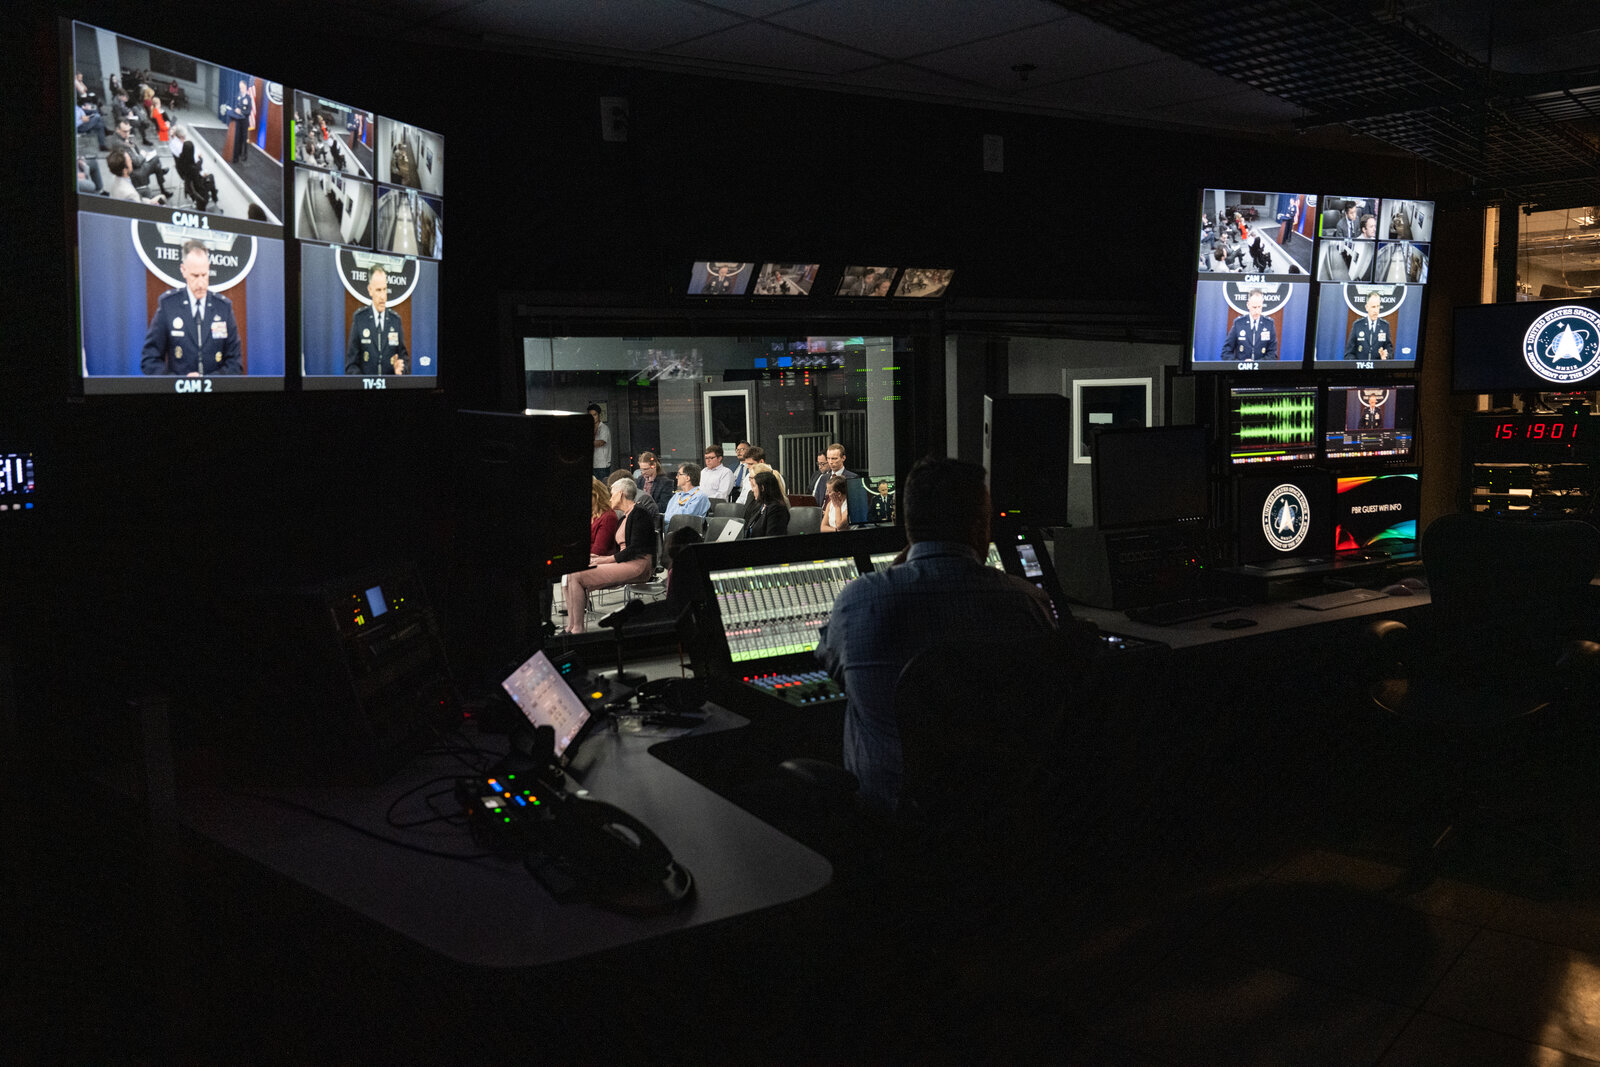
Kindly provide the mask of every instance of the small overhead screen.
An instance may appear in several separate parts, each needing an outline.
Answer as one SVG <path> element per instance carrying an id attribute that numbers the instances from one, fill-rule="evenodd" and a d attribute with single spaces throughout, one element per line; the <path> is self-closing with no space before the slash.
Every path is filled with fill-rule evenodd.
<path id="1" fill-rule="evenodd" d="M 896 297 L 921 298 L 937 298 L 945 295 L 953 279 L 954 269 L 918 268 L 907 267 L 901 275 L 892 294 Z"/>
<path id="2" fill-rule="evenodd" d="M 1227 423 L 1229 462 L 1234 465 L 1265 463 L 1310 463 L 1317 457 L 1317 408 L 1318 390 L 1315 385 L 1286 385 L 1282 386 L 1233 386 L 1228 391 Z"/>
<path id="3" fill-rule="evenodd" d="M 1334 523 L 1335 549 L 1339 551 L 1411 547 L 1416 540 L 1420 509 L 1419 473 L 1413 472 L 1397 472 L 1353 477 L 1338 477 L 1335 482 Z"/>
<path id="4" fill-rule="evenodd" d="M 286 372 L 284 206 L 282 151 L 283 88 L 273 81 L 83 23 L 63 23 L 63 99 L 75 137 L 63 171 L 75 190 L 79 345 L 77 363 L 84 393 L 209 393 L 282 390 Z M 81 73 L 86 91 L 73 88 Z"/>
<path id="5" fill-rule="evenodd" d="M 1415 384 L 1398 382 L 1360 385 L 1330 385 L 1327 391 L 1324 426 L 1324 454 L 1327 461 L 1384 460 L 1406 460 L 1415 453 Z"/>
<path id="6" fill-rule="evenodd" d="M 751 295 L 765 297 L 802 297 L 810 295 L 820 264 L 792 264 L 766 263 L 761 266 L 751 291 Z"/>
<path id="7" fill-rule="evenodd" d="M 1600 388 L 1600 298 L 1554 302 L 1522 302 L 1460 307 L 1454 313 L 1452 389 L 1459 392 L 1534 391 L 1585 391 Z"/>
<path id="8" fill-rule="evenodd" d="M 693 296 L 744 296 L 750 286 L 755 272 L 756 264 L 719 261 L 701 261 L 693 264 L 686 289 L 687 294 Z"/>
<path id="9" fill-rule="evenodd" d="M 888 297 L 891 293 L 894 276 L 898 268 L 891 266 L 870 266 L 852 265 L 845 268 L 836 292 L 838 297 Z"/>
<path id="10" fill-rule="evenodd" d="M 1204 519 L 1210 513 L 1206 429 L 1198 426 L 1165 426 L 1148 428 L 1104 430 L 1095 437 L 1092 472 L 1095 526 L 1106 529 Z"/>
<path id="11" fill-rule="evenodd" d="M 1190 364 L 1193 369 L 1239 371 L 1298 369 L 1303 363 L 1312 279 L 1317 197 L 1310 193 L 1268 192 L 1215 188 L 1204 190 L 1194 223 L 1199 237 L 1195 260 L 1195 303 L 1190 342 Z"/>

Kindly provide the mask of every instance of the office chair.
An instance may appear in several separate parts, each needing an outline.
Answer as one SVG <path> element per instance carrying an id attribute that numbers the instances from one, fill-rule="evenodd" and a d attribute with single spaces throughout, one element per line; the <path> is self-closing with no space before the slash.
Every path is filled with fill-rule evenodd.
<path id="1" fill-rule="evenodd" d="M 1442 516 L 1424 531 L 1420 547 L 1433 599 L 1428 617 L 1415 627 L 1384 619 L 1368 626 L 1375 663 L 1367 694 L 1398 739 L 1414 743 L 1401 770 L 1436 772 L 1443 827 L 1412 860 L 1431 869 L 1448 843 L 1504 821 L 1480 797 L 1520 759 L 1539 760 L 1539 728 L 1549 725 L 1557 731 L 1551 755 L 1559 759 L 1572 750 L 1564 729 L 1594 715 L 1596 666 L 1600 663 L 1600 624 L 1592 580 L 1600 566 L 1600 531 L 1583 521 L 1511 521 L 1467 514 Z M 1579 772 L 1545 769 L 1540 779 L 1562 789 Z M 1521 835 L 1554 851 L 1558 872 L 1569 869 L 1567 853 L 1534 834 Z"/>
<path id="2" fill-rule="evenodd" d="M 723 517 L 730 518 L 741 518 L 744 512 L 744 504 L 725 501 L 717 501 L 712 504 L 709 518 Z"/>
<path id="3" fill-rule="evenodd" d="M 823 514 L 823 508 L 813 506 L 791 507 L 788 534 L 812 534 L 819 533 Z"/>

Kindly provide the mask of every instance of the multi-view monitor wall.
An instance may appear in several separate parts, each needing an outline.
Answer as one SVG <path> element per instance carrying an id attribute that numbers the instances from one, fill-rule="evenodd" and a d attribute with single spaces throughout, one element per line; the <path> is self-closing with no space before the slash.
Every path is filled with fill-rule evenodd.
<path id="1" fill-rule="evenodd" d="M 851 265 L 827 268 L 818 263 L 761 263 L 722 261 L 699 261 L 692 263 L 684 289 L 685 296 L 715 298 L 730 297 L 785 298 L 807 297 L 820 292 L 843 298 L 880 298 L 935 299 L 945 296 L 954 277 L 954 269 L 938 268 Z M 815 289 L 820 278 L 826 288 Z"/>
<path id="2" fill-rule="evenodd" d="M 69 168 L 76 188 L 80 369 L 84 393 L 200 393 L 283 390 L 297 347 L 304 388 L 434 388 L 438 370 L 439 265 L 443 254 L 443 137 L 403 122 L 304 92 L 291 93 L 267 77 L 192 57 L 81 22 L 66 24 L 74 149 Z M 293 301 L 285 292 L 287 248 L 298 251 L 300 288 Z"/>
<path id="3" fill-rule="evenodd" d="M 1192 369 L 1243 372 L 1303 369 L 1308 359 L 1315 370 L 1413 370 L 1419 359 L 1423 300 L 1431 259 L 1432 202 L 1367 196 L 1215 189 L 1204 189 L 1197 219 L 1196 292 L 1189 361 Z"/>

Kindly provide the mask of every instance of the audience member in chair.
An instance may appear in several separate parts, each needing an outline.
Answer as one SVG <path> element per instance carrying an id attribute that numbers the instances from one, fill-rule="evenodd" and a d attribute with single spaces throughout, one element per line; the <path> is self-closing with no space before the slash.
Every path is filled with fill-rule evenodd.
<path id="1" fill-rule="evenodd" d="M 110 149 L 105 166 L 112 176 L 106 194 L 113 199 L 154 205 L 164 203 L 162 198 L 142 197 L 132 182 L 133 166 L 126 150 L 120 147 Z"/>
<path id="2" fill-rule="evenodd" d="M 174 159 L 176 172 L 193 199 L 197 210 L 206 211 L 208 203 L 217 204 L 219 196 L 215 180 L 211 175 L 205 173 L 196 153 L 195 145 L 188 138 L 188 130 L 181 125 L 172 127 L 171 135 L 175 146 Z"/>
<path id="3" fill-rule="evenodd" d="M 669 522 L 677 514 L 705 517 L 711 511 L 711 500 L 699 490 L 700 468 L 694 463 L 683 463 L 677 470 L 677 490 L 671 497 L 663 514 L 665 522 Z"/>
<path id="4" fill-rule="evenodd" d="M 820 528 L 821 532 L 842 532 L 849 528 L 849 515 L 846 497 L 847 480 L 842 477 L 834 477 L 829 481 Z"/>
<path id="5" fill-rule="evenodd" d="M 752 508 L 740 536 L 746 538 L 785 535 L 788 530 L 790 512 L 785 495 L 781 491 L 778 481 L 770 470 L 761 470 L 752 475 Z"/>
<path id="6" fill-rule="evenodd" d="M 635 496 L 636 504 L 650 516 L 653 526 L 660 515 L 660 510 L 655 499 L 648 493 L 641 490 Z M 633 476 L 629 471 L 619 470 L 612 473 L 606 483 L 606 491 L 608 495 L 618 482 L 624 479 L 634 480 Z"/>
<path id="7" fill-rule="evenodd" d="M 617 514 L 612 505 L 613 490 L 597 479 L 591 479 L 591 545 L 590 562 L 593 566 L 602 557 L 614 555 L 617 549 L 616 535 L 620 524 Z"/>
<path id="8" fill-rule="evenodd" d="M 630 479 L 619 482 L 611 491 L 610 505 L 623 515 L 617 538 L 618 549 L 613 555 L 591 556 L 593 567 L 567 576 L 566 592 L 569 633 L 583 633 L 588 592 L 592 590 L 610 588 L 644 580 L 653 570 L 655 534 L 647 515 L 635 502 L 637 486 Z"/>
<path id="9" fill-rule="evenodd" d="M 818 660 L 849 693 L 844 726 L 844 764 L 859 780 L 862 800 L 875 811 L 893 812 L 900 802 L 901 746 L 894 710 L 894 692 L 900 672 L 915 654 L 937 643 L 962 640 L 1000 642 L 1031 636 L 1056 628 L 1046 594 L 1028 582 L 983 565 L 990 538 L 990 500 L 984 467 L 955 459 L 929 457 L 918 462 L 908 474 L 899 492 L 909 543 L 904 562 L 852 580 L 839 595 L 819 639 Z M 1063 684 L 1068 680 L 1055 678 L 1048 684 Z"/>
<path id="10" fill-rule="evenodd" d="M 674 479 L 662 471 L 659 459 L 654 452 L 646 451 L 639 456 L 640 470 L 636 478 L 642 490 L 653 499 L 658 512 L 665 513 L 674 490 Z"/>

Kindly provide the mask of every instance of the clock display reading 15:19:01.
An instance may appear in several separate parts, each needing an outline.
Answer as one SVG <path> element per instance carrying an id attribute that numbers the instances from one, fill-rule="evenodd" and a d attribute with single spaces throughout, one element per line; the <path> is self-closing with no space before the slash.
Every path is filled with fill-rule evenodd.
<path id="1" fill-rule="evenodd" d="M 1574 440 L 1578 434 L 1579 423 L 1557 420 L 1538 420 L 1526 422 L 1503 422 L 1494 424 L 1494 440 Z"/>

